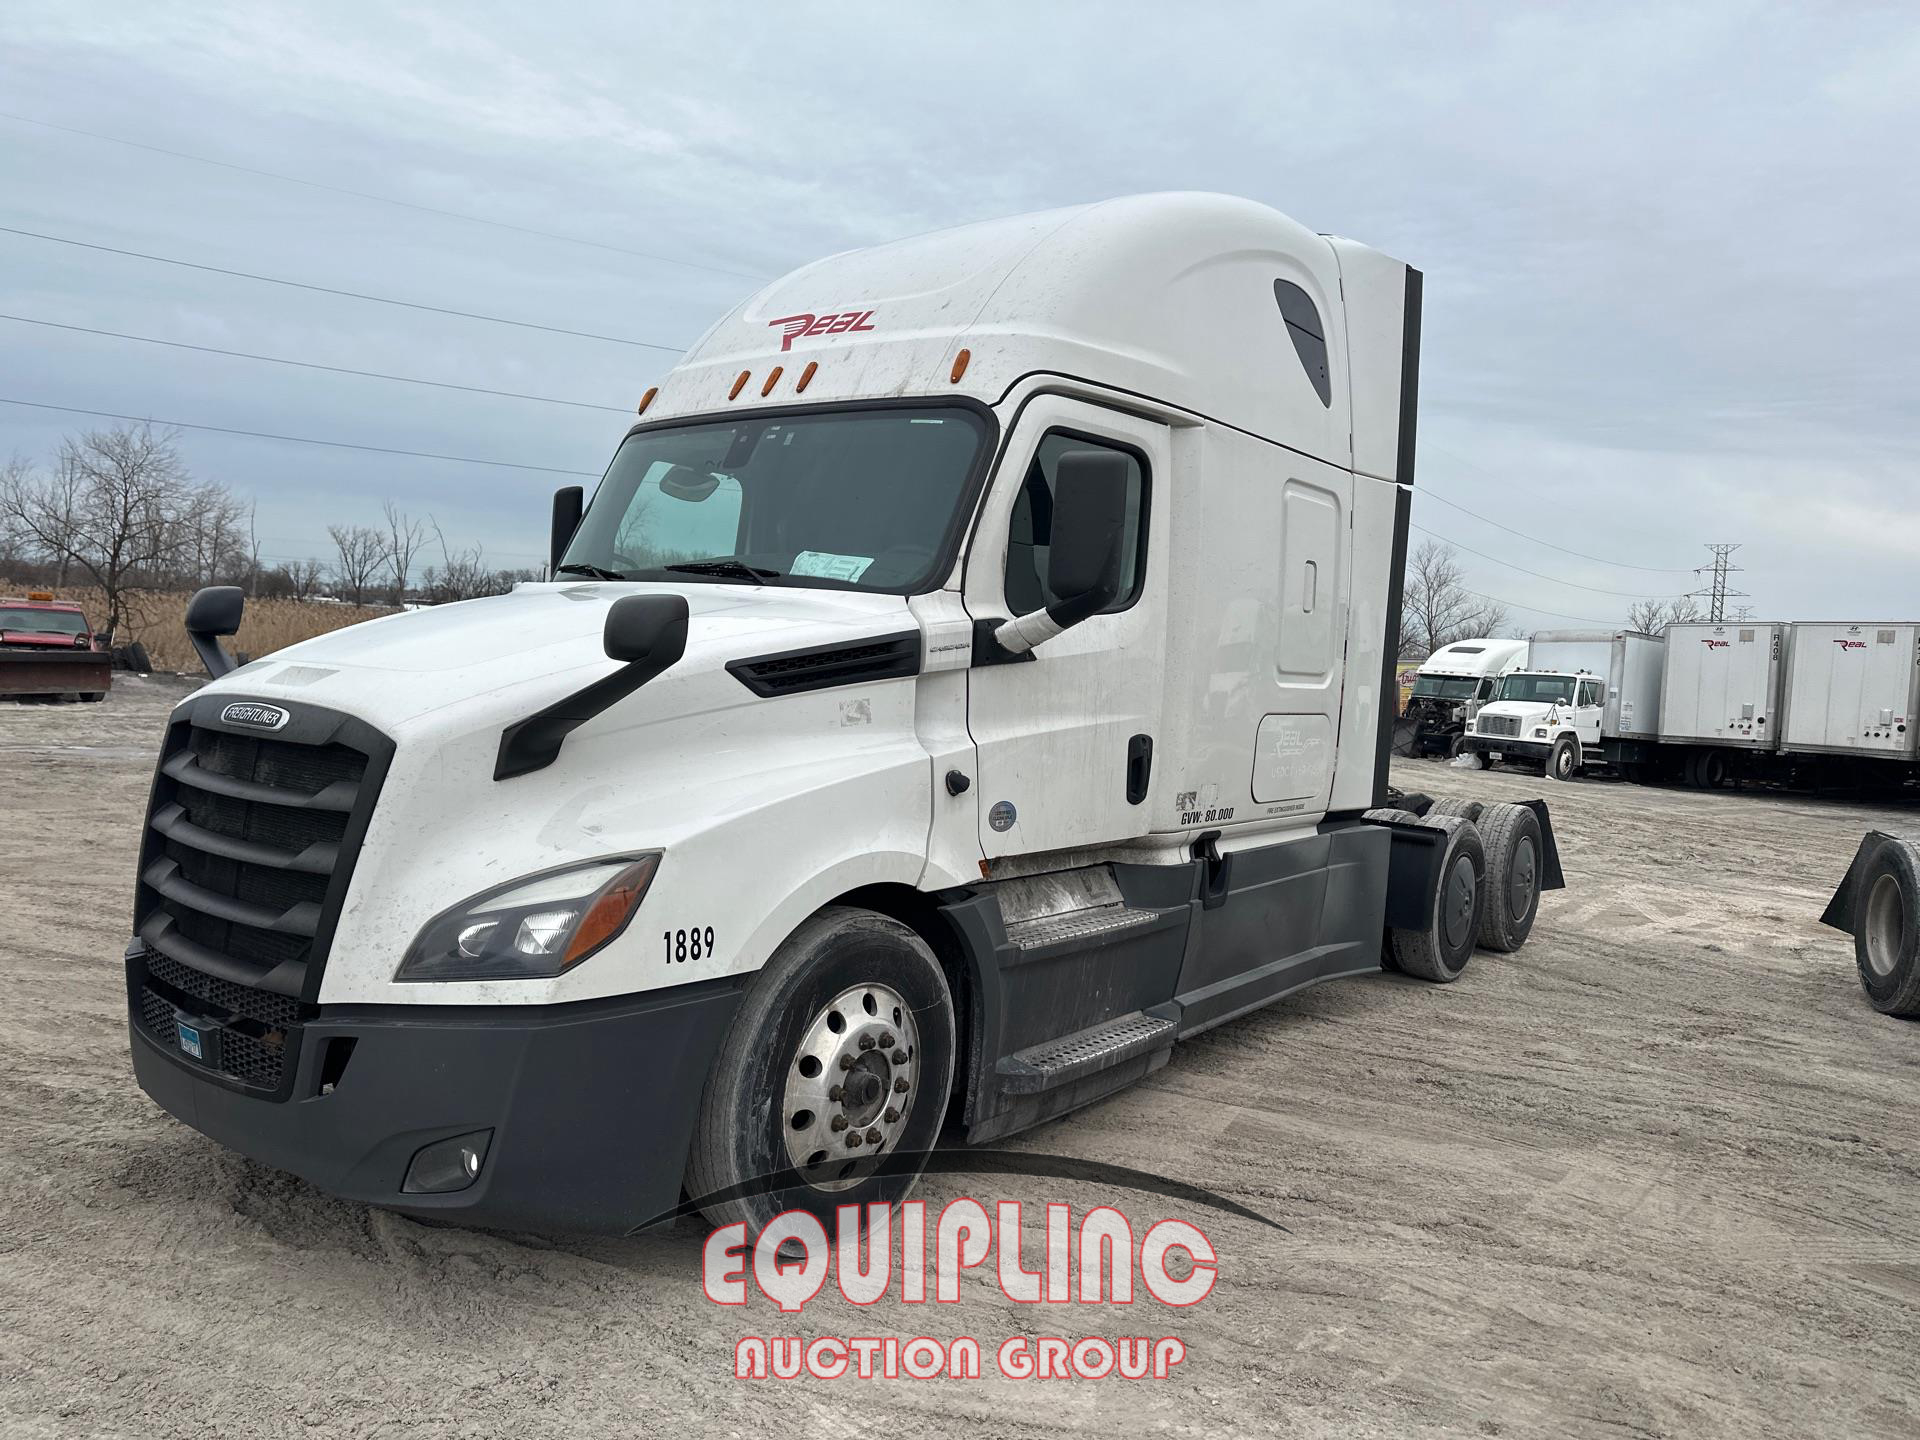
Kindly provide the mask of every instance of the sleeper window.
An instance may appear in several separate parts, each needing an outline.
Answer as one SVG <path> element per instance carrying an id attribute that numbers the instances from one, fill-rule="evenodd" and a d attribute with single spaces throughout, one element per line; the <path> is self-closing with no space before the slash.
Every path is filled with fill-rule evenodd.
<path id="1" fill-rule="evenodd" d="M 1045 580 L 1053 520 L 1053 496 L 1059 458 L 1070 451 L 1108 451 L 1125 455 L 1129 465 L 1124 558 L 1119 595 L 1103 614 L 1127 608 L 1138 595 L 1144 567 L 1147 478 L 1140 457 L 1123 447 L 1054 430 L 1043 436 L 1029 465 L 1011 514 L 1005 586 L 1006 600 L 1012 615 L 1025 615 L 1067 597 L 1056 596 L 1047 588 Z"/>

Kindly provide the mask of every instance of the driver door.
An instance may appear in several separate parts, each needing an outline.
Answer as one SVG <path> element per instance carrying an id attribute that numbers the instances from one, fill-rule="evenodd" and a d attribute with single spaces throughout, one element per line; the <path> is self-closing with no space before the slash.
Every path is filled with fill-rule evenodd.
<path id="1" fill-rule="evenodd" d="M 975 621 L 1014 618 L 1053 601 L 1045 582 L 1052 531 L 1051 483 L 1060 456 L 1080 447 L 1115 450 L 1130 458 L 1125 562 L 1120 593 L 1110 607 L 1042 643 L 1018 661 L 975 664 L 969 673 L 968 726 L 977 749 L 980 839 L 989 859 L 1104 844 L 1148 833 L 1153 808 L 1148 802 L 1155 779 L 1154 746 L 1161 726 L 1164 653 L 1169 453 L 1166 427 L 1065 397 L 1042 395 L 1027 403 L 1005 449 L 976 531 L 965 574 L 965 602 Z"/>
<path id="2" fill-rule="evenodd" d="M 1596 746 L 1600 743 L 1604 698 L 1604 685 L 1596 678 L 1583 678 L 1578 681 L 1573 722 L 1577 736 L 1583 746 Z"/>

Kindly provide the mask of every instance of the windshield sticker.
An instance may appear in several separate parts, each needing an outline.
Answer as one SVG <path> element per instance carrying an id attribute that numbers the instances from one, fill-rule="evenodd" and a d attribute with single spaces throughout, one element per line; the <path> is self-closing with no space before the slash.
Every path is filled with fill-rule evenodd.
<path id="1" fill-rule="evenodd" d="M 852 582 L 858 581 L 873 561 L 872 557 L 842 555 L 825 552 L 802 551 L 797 554 L 789 572 L 793 576 L 815 576 Z"/>

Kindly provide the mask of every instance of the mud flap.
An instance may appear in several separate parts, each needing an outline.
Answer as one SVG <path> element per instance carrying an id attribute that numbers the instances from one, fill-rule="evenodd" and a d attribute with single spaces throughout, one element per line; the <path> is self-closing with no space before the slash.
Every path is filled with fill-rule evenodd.
<path id="1" fill-rule="evenodd" d="M 1540 827 L 1542 846 L 1542 866 L 1540 887 L 1541 891 L 1566 888 L 1555 837 L 1549 816 L 1547 801 L 1541 799 L 1513 802 L 1533 811 Z"/>
<path id="2" fill-rule="evenodd" d="M 1846 873 L 1820 918 L 1820 923 L 1850 934 L 1855 933 L 1855 913 L 1859 878 L 1881 846 L 1899 838 L 1874 829 L 1864 836 Z"/>

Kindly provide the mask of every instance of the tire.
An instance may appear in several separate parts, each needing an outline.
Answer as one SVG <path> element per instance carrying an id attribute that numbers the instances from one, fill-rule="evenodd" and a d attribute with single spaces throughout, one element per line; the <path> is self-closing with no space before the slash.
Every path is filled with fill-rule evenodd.
<path id="1" fill-rule="evenodd" d="M 1457 797 L 1445 797 L 1434 801 L 1427 811 L 1427 815 L 1452 815 L 1469 820 L 1478 826 L 1487 807 L 1485 802 Z"/>
<path id="2" fill-rule="evenodd" d="M 868 1162 L 873 1156 L 922 1155 L 931 1149 L 943 1123 L 956 1055 L 954 1004 L 942 967 L 927 944 L 909 928 L 874 912 L 836 905 L 805 920 L 750 982 L 705 1087 L 685 1182 L 696 1201 L 744 1184 L 756 1185 L 749 1193 L 702 1206 L 715 1226 L 744 1220 L 752 1235 L 785 1210 L 806 1209 L 834 1235 L 836 1206 L 899 1202 L 912 1187 L 923 1165 L 918 1160 L 904 1173 L 875 1177 Z M 857 1105 L 843 1095 L 854 1075 L 871 1077 Z M 825 1157 L 810 1171 L 795 1149 Z M 855 1123 L 834 1131 L 832 1121 L 851 1118 Z M 908 1097 L 904 1110 L 892 1101 L 897 1092 Z M 867 1144 L 873 1134 L 882 1137 L 877 1151 Z M 809 1117 L 802 1134 L 792 1121 Z M 870 998 L 880 1007 L 860 1013 Z"/>
<path id="3" fill-rule="evenodd" d="M 84 703 L 101 703 L 105 698 L 105 692 L 81 692 L 78 698 Z"/>
<path id="4" fill-rule="evenodd" d="M 1581 753 L 1578 739 L 1571 735 L 1563 735 L 1553 742 L 1544 769 L 1544 777 L 1560 781 L 1571 781 L 1579 776 L 1581 763 Z"/>
<path id="5" fill-rule="evenodd" d="M 1395 807 L 1383 807 L 1366 810 L 1363 814 L 1363 819 L 1382 822 L 1393 822 L 1409 824 L 1419 823 L 1419 817 L 1408 810 Z"/>
<path id="6" fill-rule="evenodd" d="M 1395 930 L 1391 932 L 1392 951 L 1399 970 L 1434 983 L 1449 983 L 1458 978 L 1471 958 L 1478 937 L 1486 867 L 1485 853 L 1478 831 L 1472 823 L 1457 816 L 1438 815 L 1419 822 L 1444 834 L 1444 840 L 1427 906 L 1430 919 L 1422 930 Z"/>
<path id="7" fill-rule="evenodd" d="M 1456 734 L 1451 739 L 1448 746 L 1448 756 L 1450 760 L 1459 758 L 1464 751 L 1467 742 L 1464 734 Z"/>
<path id="8" fill-rule="evenodd" d="M 151 674 L 151 662 L 142 642 L 135 641 L 123 646 L 112 647 L 112 668 L 122 669 L 132 673 Z"/>
<path id="9" fill-rule="evenodd" d="M 1476 822 L 1486 854 L 1486 894 L 1478 930 L 1479 945 L 1489 950 L 1506 954 L 1524 946 L 1537 916 L 1545 857 L 1543 838 L 1538 818 L 1529 807 L 1502 802 L 1488 807 Z"/>
<path id="10" fill-rule="evenodd" d="M 1912 843 L 1890 838 L 1879 847 L 1863 870 L 1855 899 L 1856 960 L 1862 985 L 1871 1004 L 1882 1013 L 1902 1017 L 1920 1016 L 1920 857 Z"/>
<path id="11" fill-rule="evenodd" d="M 1724 787 L 1728 779 L 1728 764 L 1725 755 L 1717 750 L 1706 750 L 1699 753 L 1697 768 L 1697 782 L 1702 789 L 1715 789 Z"/>

